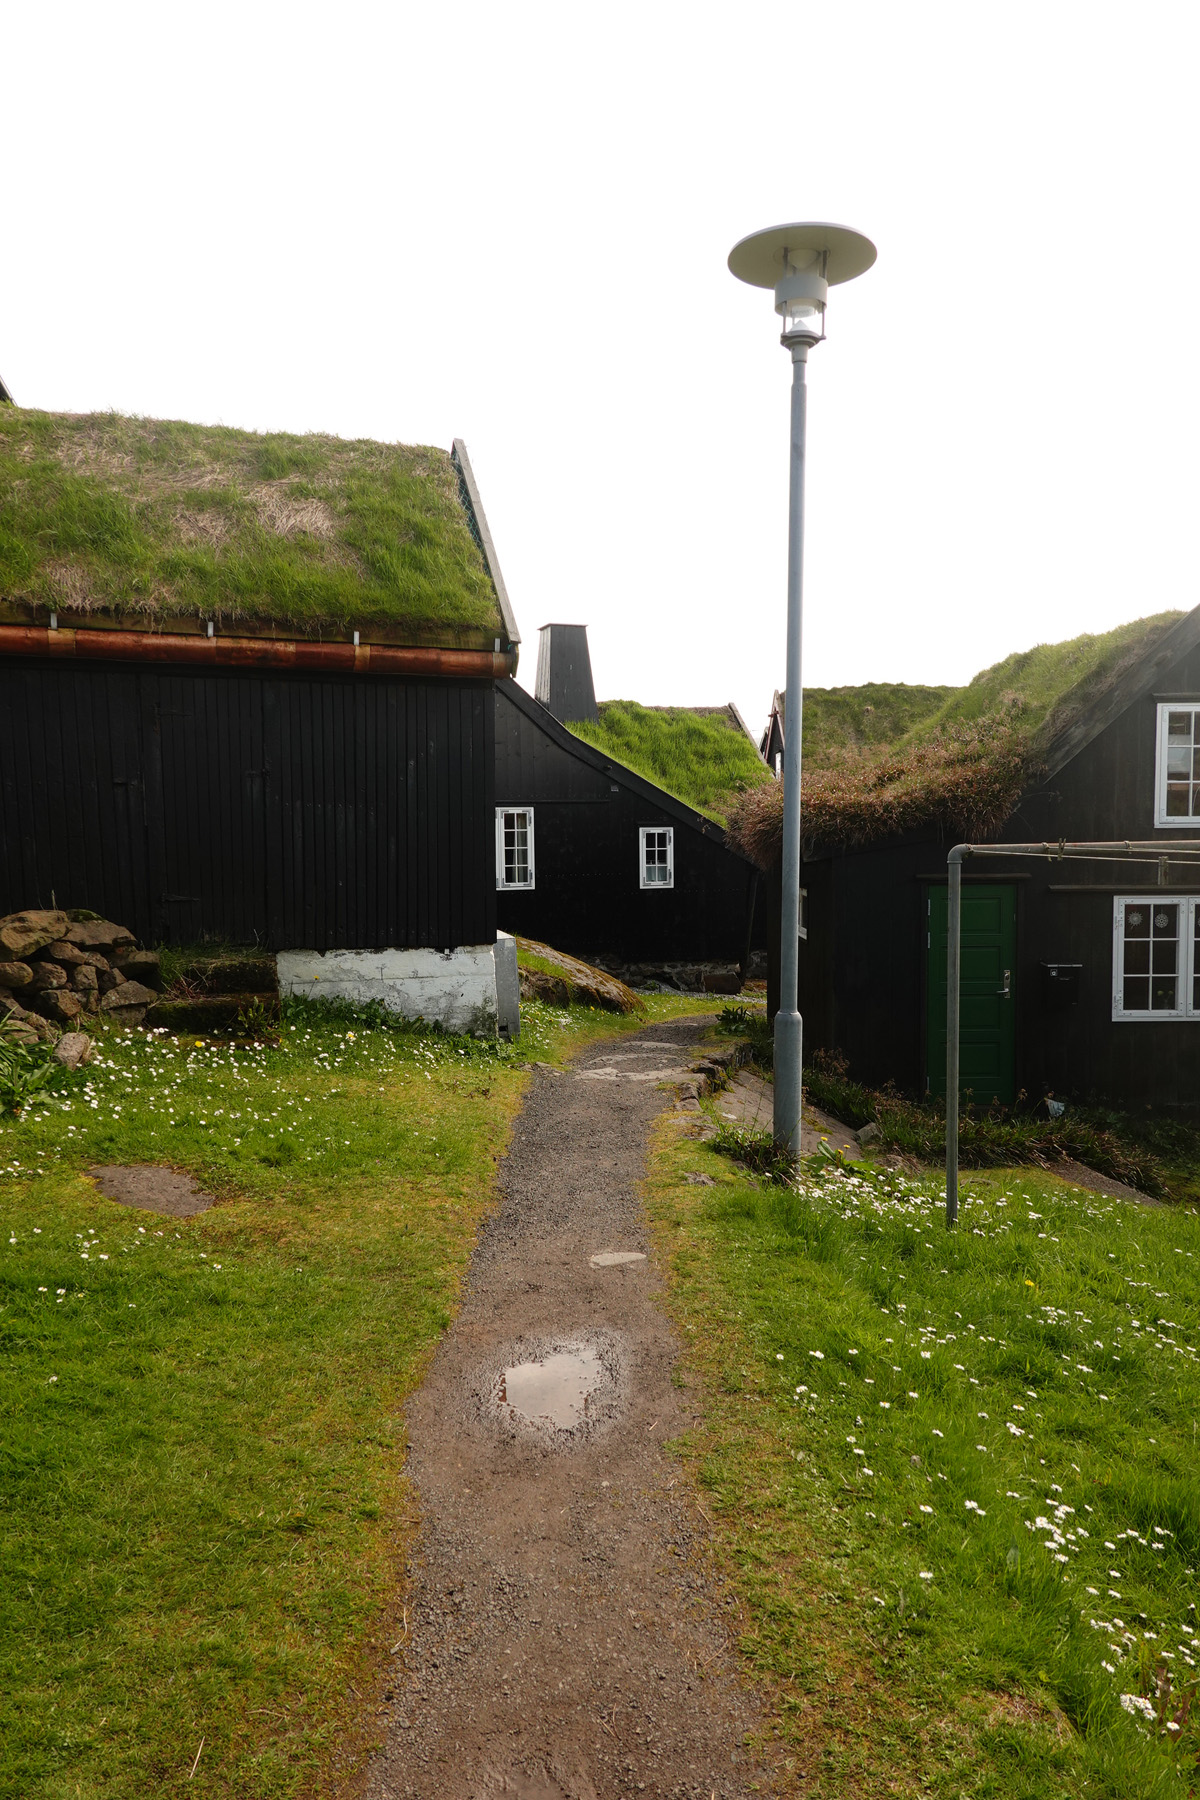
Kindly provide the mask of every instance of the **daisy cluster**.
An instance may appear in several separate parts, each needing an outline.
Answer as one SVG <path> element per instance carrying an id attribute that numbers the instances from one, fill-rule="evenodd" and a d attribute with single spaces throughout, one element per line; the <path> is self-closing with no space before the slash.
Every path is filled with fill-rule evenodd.
<path id="1" fill-rule="evenodd" d="M 962 1197 L 959 1231 L 946 1233 L 941 1192 L 933 1184 L 869 1167 L 802 1171 L 793 1188 L 815 1221 L 837 1219 L 845 1281 L 871 1309 L 829 1303 L 825 1326 L 779 1350 L 768 1319 L 751 1326 L 791 1412 L 834 1451 L 821 1458 L 863 1502 L 873 1529 L 912 1543 L 916 1578 L 936 1605 L 939 1587 L 977 1579 L 963 1565 L 982 1557 L 1015 1577 L 1026 1564 L 1033 1581 L 1080 1594 L 1083 1620 L 1105 1640 L 1098 1664 L 1133 1716 L 1158 1719 L 1162 1735 L 1175 1731 L 1161 1696 L 1194 1680 L 1199 1661 L 1193 1571 L 1177 1543 L 1174 1514 L 1156 1496 L 1178 1463 L 1157 1464 L 1157 1441 L 1143 1414 L 1148 1400 L 1189 1414 L 1197 1402 L 1177 1386 L 1197 1360 L 1200 1341 L 1200 1283 L 1189 1273 L 1191 1218 L 1173 1223 L 1184 1241 L 1156 1251 L 1160 1280 L 1145 1246 L 1146 1211 L 1136 1203 L 1064 1188 L 1062 1200 L 1034 1205 L 1020 1183 Z M 1085 1421 L 1093 1412 L 1118 1434 L 1101 1453 L 1103 1463 L 1135 1444 L 1134 1486 L 1145 1493 L 1137 1523 L 1124 1519 L 1091 1472 L 1064 1460 L 1064 1437 L 1090 1449 Z M 1085 1305 L 1061 1304 L 1040 1298 L 1041 1284 L 1074 1290 Z M 1182 1283 L 1166 1285 L 1160 1276 L 1166 1257 L 1177 1258 Z M 1012 1250 L 971 1249 L 980 1239 L 1009 1239 Z M 1149 1685 L 1160 1700 L 1155 1704 L 1124 1692 Z M 932 1304 L 949 1291 L 959 1303 Z M 792 1448 L 795 1463 L 814 1460 Z M 774 1216 L 787 1221 L 785 1200 Z"/>

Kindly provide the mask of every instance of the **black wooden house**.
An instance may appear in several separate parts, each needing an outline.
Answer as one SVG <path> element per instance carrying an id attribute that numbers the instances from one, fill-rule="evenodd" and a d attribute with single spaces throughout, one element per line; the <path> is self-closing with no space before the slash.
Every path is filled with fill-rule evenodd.
<path id="1" fill-rule="evenodd" d="M 723 827 L 568 730 L 565 721 L 595 718 L 596 706 L 584 626 L 549 625 L 540 633 L 537 698 L 508 679 L 495 685 L 497 923 L 509 932 L 539 940 L 630 976 L 719 991 L 737 991 L 753 944 L 765 943 L 761 909 L 756 913 L 757 872 L 751 862 L 727 843 Z"/>
<path id="2" fill-rule="evenodd" d="M 497 899 L 494 876 L 495 682 L 515 669 L 518 638 L 463 445 L 442 451 L 121 419 L 41 414 L 0 406 L 0 483 L 18 538 L 0 547 L 0 914 L 34 906 L 86 906 L 129 925 L 147 945 L 231 941 L 299 955 L 405 952 L 388 979 L 416 984 L 420 1011 L 463 1023 L 495 942 Z M 384 976 L 343 963 L 345 992 Z M 29 539 L 22 542 L 21 484 L 32 482 Z M 445 1014 L 438 981 L 458 995 Z M 324 993 L 339 990 L 330 964 Z"/>
<path id="3" fill-rule="evenodd" d="M 977 1101 L 1108 1098 L 1125 1105 L 1194 1110 L 1200 1103 L 1200 876 L 1169 857 L 1173 840 L 1200 837 L 1200 612 L 1199 608 L 1168 628 L 1147 632 L 1145 646 L 1050 740 L 1005 820 L 982 840 L 999 844 L 1154 840 L 1162 856 L 1140 864 L 997 858 L 967 862 L 964 875 L 962 1085 Z M 968 833 L 947 823 L 840 847 L 806 844 L 807 933 L 800 958 L 806 1058 L 821 1048 L 844 1055 L 855 1077 L 874 1086 L 890 1081 L 913 1094 L 945 1092 L 946 852 Z"/>

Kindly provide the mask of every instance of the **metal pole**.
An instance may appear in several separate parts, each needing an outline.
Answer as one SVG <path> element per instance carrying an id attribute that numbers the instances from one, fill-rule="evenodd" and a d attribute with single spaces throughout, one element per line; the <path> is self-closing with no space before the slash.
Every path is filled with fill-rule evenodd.
<path id="1" fill-rule="evenodd" d="M 792 364 L 787 633 L 786 646 L 786 732 L 784 762 L 784 809 L 779 1006 L 774 1025 L 774 1087 L 773 1120 L 775 1142 L 799 1156 L 801 1149 L 802 1084 L 802 1022 L 798 1007 L 802 726 L 802 602 L 807 342 L 791 343 Z"/>
<path id="2" fill-rule="evenodd" d="M 946 1223 L 949 1228 L 956 1223 L 958 1211 L 958 1152 L 961 926 L 961 887 L 962 863 L 969 846 L 957 845 L 948 854 L 946 1081 Z"/>

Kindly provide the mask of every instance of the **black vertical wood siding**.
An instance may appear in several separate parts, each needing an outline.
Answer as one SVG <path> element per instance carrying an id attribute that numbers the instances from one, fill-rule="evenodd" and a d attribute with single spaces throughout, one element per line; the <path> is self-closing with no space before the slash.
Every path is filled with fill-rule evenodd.
<path id="1" fill-rule="evenodd" d="M 495 940 L 493 707 L 490 683 L 67 667 L 19 660 L 0 662 L 0 914 L 35 905 L 86 906 L 128 925 L 145 942 L 188 943 L 211 939 L 289 948 L 455 947 Z"/>
<path id="2" fill-rule="evenodd" d="M 660 804 L 665 797 L 647 783 L 634 785 L 621 770 L 569 735 L 551 716 L 507 682 L 497 685 L 496 805 L 534 807 L 535 888 L 529 891 L 503 890 L 497 896 L 499 926 L 581 956 L 638 964 L 696 961 L 740 962 L 745 952 L 755 871 L 748 861 L 726 845 L 721 831 L 683 808 Z M 674 886 L 669 889 L 641 889 L 639 827 L 668 825 L 674 829 Z M 757 908 L 752 935 L 754 945 L 765 944 L 765 916 Z"/>

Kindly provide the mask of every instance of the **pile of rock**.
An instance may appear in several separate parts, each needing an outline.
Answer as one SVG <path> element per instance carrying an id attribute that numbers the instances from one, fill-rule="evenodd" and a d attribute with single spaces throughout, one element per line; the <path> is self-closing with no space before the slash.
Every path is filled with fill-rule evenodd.
<path id="1" fill-rule="evenodd" d="M 0 918 L 0 1010 L 15 1019 L 18 1037 L 28 1042 L 57 1038 L 58 1029 L 74 1027 L 88 1014 L 126 1025 L 140 1025 L 161 984 L 158 956 L 138 949 L 132 932 L 90 913 L 34 909 Z"/>

